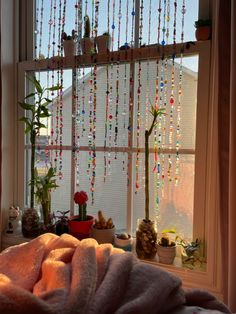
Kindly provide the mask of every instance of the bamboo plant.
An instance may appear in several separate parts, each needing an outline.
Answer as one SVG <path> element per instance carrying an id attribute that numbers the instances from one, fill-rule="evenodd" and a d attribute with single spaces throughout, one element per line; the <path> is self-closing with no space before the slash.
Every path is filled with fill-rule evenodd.
<path id="1" fill-rule="evenodd" d="M 20 121 L 24 122 L 25 126 L 25 131 L 24 129 L 25 134 L 29 134 L 29 137 L 31 145 L 31 163 L 30 167 L 31 171 L 30 188 L 30 207 L 34 209 L 35 184 L 35 161 L 36 155 L 35 157 L 36 147 L 36 137 L 39 135 L 42 128 L 46 128 L 45 124 L 42 121 L 42 119 L 51 117 L 51 114 L 48 108 L 49 104 L 53 101 L 45 96 L 49 91 L 55 91 L 61 89 L 61 86 L 57 85 L 50 87 L 45 88 L 41 86 L 40 82 L 34 77 L 28 77 L 28 79 L 33 85 L 35 91 L 27 95 L 22 102 L 18 102 L 21 108 L 28 112 L 27 115 L 20 118 Z M 29 99 L 34 99 L 30 104 Z"/>
<path id="2" fill-rule="evenodd" d="M 146 222 L 150 221 L 149 216 L 149 138 L 151 135 L 153 130 L 157 123 L 157 117 L 164 114 L 164 109 L 162 108 L 158 109 L 153 106 L 152 105 L 150 113 L 152 114 L 153 118 L 150 128 L 145 130 L 145 218 Z"/>

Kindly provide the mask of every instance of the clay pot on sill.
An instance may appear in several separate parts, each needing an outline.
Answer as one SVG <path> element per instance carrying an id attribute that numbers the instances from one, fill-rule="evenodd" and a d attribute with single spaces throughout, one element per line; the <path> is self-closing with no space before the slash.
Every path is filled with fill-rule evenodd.
<path id="1" fill-rule="evenodd" d="M 87 38 L 82 38 L 80 41 L 80 43 L 82 51 L 83 54 L 88 55 L 95 53 L 94 48 L 94 38 L 89 38 L 85 37 Z"/>
<path id="2" fill-rule="evenodd" d="M 211 38 L 211 27 L 209 26 L 201 26 L 197 28 L 195 32 L 196 39 L 199 41 L 202 41 L 207 40 Z"/>
<path id="3" fill-rule="evenodd" d="M 113 244 L 114 242 L 115 231 L 115 227 L 114 227 L 110 229 L 97 229 L 96 227 L 92 226 L 92 230 L 91 234 L 92 238 L 93 238 L 99 243 L 97 244 L 109 243 Z"/>
<path id="4" fill-rule="evenodd" d="M 159 244 L 157 244 L 157 254 L 159 258 L 159 262 L 165 264 L 173 264 L 174 258 L 175 260 L 176 252 L 176 245 L 174 246 L 166 247 Z"/>
<path id="5" fill-rule="evenodd" d="M 63 40 L 63 44 L 64 52 L 65 57 L 69 57 L 77 55 L 76 54 L 77 42 L 76 42 L 72 39 L 68 39 L 70 40 Z"/>
<path id="6" fill-rule="evenodd" d="M 111 36 L 109 35 L 101 35 L 96 38 L 96 42 L 98 53 L 106 53 L 110 51 L 111 41 Z"/>
<path id="7" fill-rule="evenodd" d="M 68 223 L 69 229 L 69 233 L 73 236 L 80 240 L 84 239 L 85 238 L 89 238 L 91 235 L 91 230 L 92 226 L 94 223 L 94 217 L 92 216 L 87 215 L 87 220 L 85 221 L 81 221 L 79 220 L 79 216 L 77 215 L 78 216 L 73 216 L 69 217 Z"/>

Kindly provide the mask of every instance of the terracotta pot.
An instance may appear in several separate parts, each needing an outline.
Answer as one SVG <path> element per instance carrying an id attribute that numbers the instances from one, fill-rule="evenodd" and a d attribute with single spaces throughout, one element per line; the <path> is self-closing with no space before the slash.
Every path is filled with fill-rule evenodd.
<path id="1" fill-rule="evenodd" d="M 170 246 L 168 247 L 162 246 L 158 244 L 157 247 L 157 253 L 159 258 L 159 262 L 161 263 L 168 264 L 172 264 L 176 255 L 176 246 Z"/>
<path id="2" fill-rule="evenodd" d="M 75 237 L 81 240 L 85 238 L 89 238 L 91 235 L 91 229 L 94 222 L 94 217 L 92 216 L 87 216 L 87 219 L 89 220 L 83 221 L 79 221 L 79 216 L 71 216 L 68 221 L 69 231 L 70 234 Z"/>
<path id="3" fill-rule="evenodd" d="M 76 54 L 77 43 L 72 39 L 68 40 L 64 40 L 63 43 L 64 53 L 65 57 L 75 56 Z"/>
<path id="4" fill-rule="evenodd" d="M 115 227 L 114 227 L 111 229 L 98 229 L 93 226 L 92 228 L 92 232 L 91 234 L 94 239 L 100 244 L 107 243 L 112 243 L 113 245 L 115 232 Z"/>
<path id="5" fill-rule="evenodd" d="M 98 36 L 96 39 L 97 49 L 98 47 L 98 53 L 106 53 L 110 51 L 111 41 L 111 36 L 109 35 L 101 35 L 103 36 Z"/>
<path id="6" fill-rule="evenodd" d="M 196 39 L 199 41 L 204 40 L 202 41 L 207 40 L 211 38 L 211 27 L 209 26 L 201 26 L 197 28 L 195 32 Z"/>
<path id="7" fill-rule="evenodd" d="M 94 39 L 92 38 L 82 38 L 80 41 L 82 52 L 84 54 L 90 54 L 94 53 Z"/>

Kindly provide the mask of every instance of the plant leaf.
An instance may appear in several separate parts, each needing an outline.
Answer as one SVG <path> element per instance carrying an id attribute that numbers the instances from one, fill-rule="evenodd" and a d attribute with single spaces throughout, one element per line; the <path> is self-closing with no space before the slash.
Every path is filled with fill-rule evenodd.
<path id="1" fill-rule="evenodd" d="M 25 99 L 29 98 L 36 95 L 35 91 L 34 93 L 31 93 L 26 96 Z"/>
<path id="2" fill-rule="evenodd" d="M 44 89 L 50 91 L 54 91 L 62 89 L 62 86 L 60 85 L 57 85 Z"/>
<path id="3" fill-rule="evenodd" d="M 24 102 L 18 102 L 21 107 L 25 110 L 29 110 L 33 112 L 35 110 L 35 106 L 31 104 L 28 104 Z"/>

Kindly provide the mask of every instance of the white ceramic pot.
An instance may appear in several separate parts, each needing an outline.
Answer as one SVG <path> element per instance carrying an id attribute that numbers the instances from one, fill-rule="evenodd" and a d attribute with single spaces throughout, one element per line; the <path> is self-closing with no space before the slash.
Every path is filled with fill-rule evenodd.
<path id="1" fill-rule="evenodd" d="M 71 40 L 64 40 L 63 43 L 64 53 L 65 57 L 75 56 L 76 54 L 77 42 L 73 41 L 75 40 L 69 39 Z"/>
<path id="2" fill-rule="evenodd" d="M 176 255 L 176 246 L 167 247 L 163 246 L 162 246 L 158 244 L 157 247 L 157 253 L 159 258 L 159 262 L 161 263 L 168 264 L 173 264 L 174 259 Z"/>
<path id="3" fill-rule="evenodd" d="M 98 53 L 106 53 L 110 51 L 111 41 L 111 36 L 109 35 L 101 35 L 96 38 L 96 42 L 98 51 Z"/>
<path id="4" fill-rule="evenodd" d="M 118 235 L 115 235 L 114 239 L 114 243 L 115 247 L 120 248 L 126 251 L 132 251 L 133 238 L 131 236 L 127 239 L 121 239 L 116 236 Z"/>
<path id="5" fill-rule="evenodd" d="M 92 229 L 92 234 L 91 232 L 92 238 L 94 238 L 99 244 L 108 243 L 114 243 L 115 227 L 114 227 L 111 229 L 98 229 L 93 226 Z"/>
<path id="6" fill-rule="evenodd" d="M 91 54 L 95 52 L 94 49 L 94 39 L 92 38 L 82 38 L 80 41 L 80 43 L 83 55 L 84 54 Z"/>

